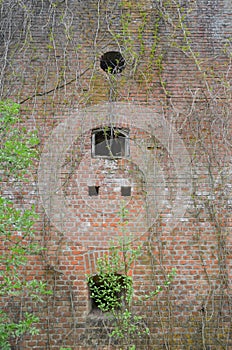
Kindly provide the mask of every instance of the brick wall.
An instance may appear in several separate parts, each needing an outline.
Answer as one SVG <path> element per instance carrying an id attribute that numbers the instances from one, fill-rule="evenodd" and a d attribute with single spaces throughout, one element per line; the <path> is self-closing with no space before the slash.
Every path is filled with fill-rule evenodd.
<path id="1" fill-rule="evenodd" d="M 16 346 L 20 349 L 59 349 L 63 346 L 81 350 L 120 348 L 120 344 L 112 344 L 108 335 L 112 325 L 106 316 L 92 313 L 86 274 L 96 274 L 96 262 L 122 234 L 119 212 L 123 202 L 128 210 L 127 230 L 132 236 L 132 245 L 142 244 L 142 253 L 131 269 L 134 286 L 133 312 L 142 317 L 144 323 L 150 330 L 150 336 L 135 339 L 137 349 L 232 349 L 231 336 L 231 94 L 229 84 L 231 78 L 230 63 L 231 7 L 228 1 L 184 1 L 179 8 L 173 0 L 164 4 L 158 1 L 29 1 L 2 1 L 1 41 L 2 55 L 1 98 L 12 98 L 21 104 L 21 112 L 28 129 L 39 129 L 41 157 L 33 178 L 22 191 L 9 184 L 2 184 L 3 195 L 11 195 L 17 205 L 26 206 L 35 202 L 40 218 L 36 224 L 37 239 L 46 249 L 41 255 L 32 259 L 25 273 L 29 276 L 43 277 L 54 292 L 41 306 L 26 304 L 40 316 L 40 336 L 29 336 Z M 93 129 L 110 126 L 129 129 L 130 157 L 123 159 L 108 159 L 92 158 L 91 134 Z M 100 56 L 110 50 L 120 51 L 126 60 L 126 66 L 121 75 L 111 76 L 100 68 Z M 138 297 L 163 284 L 173 266 L 177 268 L 177 274 L 173 282 L 157 296 L 140 304 Z M 89 196 L 88 186 L 99 186 L 99 196 Z M 131 196 L 121 196 L 121 186 L 131 186 Z M 16 301 L 7 304 L 16 313 L 19 307 Z"/>

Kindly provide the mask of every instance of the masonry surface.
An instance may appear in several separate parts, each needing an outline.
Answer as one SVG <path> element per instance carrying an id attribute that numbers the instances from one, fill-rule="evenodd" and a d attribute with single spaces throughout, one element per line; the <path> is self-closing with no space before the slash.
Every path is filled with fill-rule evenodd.
<path id="1" fill-rule="evenodd" d="M 54 293 L 45 300 L 41 308 L 24 300 L 20 306 L 17 300 L 4 301 L 2 306 L 12 308 L 12 314 L 29 305 L 40 318 L 40 335 L 26 337 L 11 349 L 59 350 L 63 347 L 80 350 L 107 349 L 128 349 L 122 344 L 114 344 L 109 336 L 110 322 L 106 315 L 92 313 L 86 274 L 96 275 L 96 262 L 122 234 L 120 223 L 120 209 L 123 205 L 127 210 L 127 231 L 133 245 L 142 244 L 142 253 L 129 272 L 133 278 L 134 292 L 133 312 L 141 317 L 150 331 L 149 336 L 135 339 L 136 349 L 203 350 L 232 349 L 232 298 L 231 293 L 232 263 L 231 256 L 232 242 L 231 229 L 232 225 L 231 110 L 231 1 L 183 1 L 182 5 L 174 1 L 105 1 L 3 1 L 1 3 L 1 49 L 2 53 L 1 99 L 11 98 L 21 104 L 21 113 L 27 130 L 38 129 L 41 155 L 32 178 L 20 188 L 8 183 L 2 183 L 1 194 L 14 200 L 16 206 L 26 207 L 35 203 L 40 219 L 35 223 L 36 238 L 45 249 L 42 254 L 32 258 L 24 278 L 36 277 L 45 279 Z M 129 130 L 129 157 L 93 157 L 93 129 L 111 127 Z M 108 51 L 119 51 L 125 59 L 125 69 L 115 75 L 100 68 L 100 57 Z M 138 298 L 162 285 L 173 267 L 178 271 L 171 285 L 156 296 L 141 304 Z M 90 195 L 89 187 L 98 188 L 98 195 Z M 129 195 L 123 195 L 122 187 L 130 188 Z"/>

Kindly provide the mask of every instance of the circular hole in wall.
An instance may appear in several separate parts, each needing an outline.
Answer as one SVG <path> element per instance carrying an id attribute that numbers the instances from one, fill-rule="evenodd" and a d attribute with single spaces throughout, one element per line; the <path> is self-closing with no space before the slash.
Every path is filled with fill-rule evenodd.
<path id="1" fill-rule="evenodd" d="M 101 56 L 100 63 L 100 67 L 106 72 L 113 74 L 121 73 L 122 71 L 125 67 L 125 60 L 121 53 L 117 51 L 108 51 Z"/>

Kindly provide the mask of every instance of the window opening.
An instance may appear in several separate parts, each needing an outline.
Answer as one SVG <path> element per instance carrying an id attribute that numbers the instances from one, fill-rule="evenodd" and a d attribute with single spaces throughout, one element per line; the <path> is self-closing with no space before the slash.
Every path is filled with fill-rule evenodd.
<path id="1" fill-rule="evenodd" d="M 129 157 L 129 130 L 120 128 L 109 127 L 105 127 L 105 128 L 93 130 L 92 135 L 92 156 L 96 157 L 100 156 L 101 157 L 106 157 L 110 158 L 114 157 L 118 158 L 125 157 Z"/>
<path id="2" fill-rule="evenodd" d="M 122 186 L 121 189 L 121 195 L 124 196 L 131 196 L 131 187 L 129 186 Z"/>
<path id="3" fill-rule="evenodd" d="M 89 196 L 98 196 L 99 192 L 99 190 L 100 186 L 89 186 L 88 188 L 89 192 Z"/>
<path id="4" fill-rule="evenodd" d="M 121 53 L 117 51 L 108 51 L 101 56 L 100 63 L 100 67 L 106 72 L 113 74 L 121 73 L 122 71 L 125 67 L 125 60 Z"/>

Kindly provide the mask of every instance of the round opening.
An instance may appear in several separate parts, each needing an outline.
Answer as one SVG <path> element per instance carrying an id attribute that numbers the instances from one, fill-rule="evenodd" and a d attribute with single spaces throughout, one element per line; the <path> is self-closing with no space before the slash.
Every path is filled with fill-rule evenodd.
<path id="1" fill-rule="evenodd" d="M 100 67 L 106 72 L 113 74 L 121 73 L 122 71 L 125 67 L 125 60 L 119 51 L 110 51 L 105 53 L 101 56 L 100 63 Z"/>

